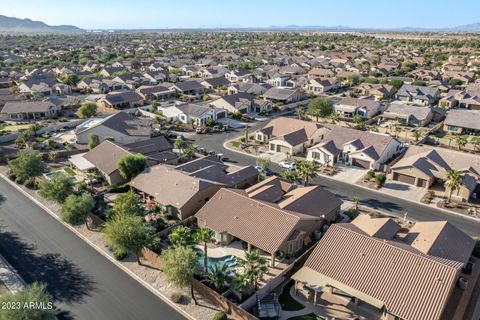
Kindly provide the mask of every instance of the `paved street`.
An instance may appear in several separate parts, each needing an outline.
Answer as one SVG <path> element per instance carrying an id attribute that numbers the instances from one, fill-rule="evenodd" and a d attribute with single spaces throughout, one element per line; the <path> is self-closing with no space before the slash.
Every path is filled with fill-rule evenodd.
<path id="1" fill-rule="evenodd" d="M 480 235 L 480 222 L 472 220 L 434 208 L 424 206 L 420 204 L 385 195 L 350 184 L 322 177 L 319 177 L 311 181 L 326 188 L 336 194 L 341 198 L 346 200 L 350 200 L 355 196 L 359 196 L 362 204 L 401 217 L 407 212 L 407 218 L 420 221 L 429 220 L 447 220 L 472 236 Z M 213 150 L 218 153 L 222 153 L 234 163 L 241 165 L 255 165 L 255 158 L 247 155 L 231 151 L 223 147 L 224 141 L 240 136 L 244 134 L 244 130 L 220 134 L 204 135 L 197 135 L 193 137 L 194 143 L 208 150 Z M 251 125 L 250 132 L 254 132 L 255 130 L 264 126 L 265 122 L 260 123 L 258 122 Z M 278 165 L 272 164 L 271 169 L 276 172 L 281 170 Z"/>
<path id="2" fill-rule="evenodd" d="M 57 306 L 63 311 L 59 319 L 117 320 L 122 319 L 186 319 L 183 316 L 124 272 L 14 188 L 4 181 L 0 179 L 0 252 L 13 266 L 28 284 L 34 281 L 46 282 Z"/>

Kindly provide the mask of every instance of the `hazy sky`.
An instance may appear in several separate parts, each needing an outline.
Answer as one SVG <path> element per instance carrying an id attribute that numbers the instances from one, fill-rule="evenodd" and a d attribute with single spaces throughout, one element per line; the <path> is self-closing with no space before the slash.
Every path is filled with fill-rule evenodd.
<path id="1" fill-rule="evenodd" d="M 43 21 L 51 25 L 72 24 L 85 29 L 100 28 L 168 28 L 223 27 L 264 27 L 274 25 L 317 25 L 328 26 L 377 27 L 382 28 L 412 26 L 419 27 L 437 27 L 454 26 L 480 22 L 480 0 L 333 0 L 215 0 L 88 0 L 0 0 L 0 14 Z"/>

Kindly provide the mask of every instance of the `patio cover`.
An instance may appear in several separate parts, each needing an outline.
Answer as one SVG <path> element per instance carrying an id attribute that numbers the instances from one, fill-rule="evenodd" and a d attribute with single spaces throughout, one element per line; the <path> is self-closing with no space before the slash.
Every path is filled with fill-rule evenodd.
<path id="1" fill-rule="evenodd" d="M 96 167 L 93 164 L 83 157 L 86 153 L 83 153 L 79 154 L 73 155 L 69 157 L 69 160 L 75 167 L 81 171 L 90 170 L 90 169 L 94 169 Z"/>
<path id="2" fill-rule="evenodd" d="M 314 290 L 319 291 L 323 291 L 323 288 L 327 286 L 333 287 L 342 291 L 367 303 L 380 309 L 384 306 L 383 302 L 365 294 L 348 286 L 317 272 L 310 268 L 306 267 L 302 267 L 301 269 L 294 274 L 291 278 L 302 283 L 308 287 Z"/>

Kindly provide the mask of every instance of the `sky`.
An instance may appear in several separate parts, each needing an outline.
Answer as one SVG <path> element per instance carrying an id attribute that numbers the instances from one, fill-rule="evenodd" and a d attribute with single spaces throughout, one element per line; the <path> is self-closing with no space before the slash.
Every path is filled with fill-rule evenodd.
<path id="1" fill-rule="evenodd" d="M 294 25 L 339 26 L 384 28 L 411 27 L 425 27 L 429 28 L 448 27 L 480 22 L 480 0 L 472 0 L 323 0 L 170 0 L 14 0 L 0 0 L 0 14 L 3 15 L 42 21 L 51 25 L 70 24 L 86 29 L 145 29 L 168 28 L 237 27 L 260 27 Z"/>

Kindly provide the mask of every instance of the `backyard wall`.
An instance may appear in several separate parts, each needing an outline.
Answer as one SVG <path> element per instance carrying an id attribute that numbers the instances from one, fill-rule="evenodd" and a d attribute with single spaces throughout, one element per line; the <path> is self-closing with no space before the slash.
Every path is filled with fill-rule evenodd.
<path id="1" fill-rule="evenodd" d="M 80 120 L 75 120 L 67 122 L 63 122 L 56 125 L 45 127 L 39 130 L 38 133 L 39 134 L 56 131 L 61 129 L 64 128 L 73 128 L 77 126 L 85 121 L 84 119 L 78 119 Z M 0 137 L 0 143 L 15 141 L 18 136 L 18 132 L 15 133 L 8 134 L 1 136 Z"/>
<path id="2" fill-rule="evenodd" d="M 241 308 L 242 307 L 237 306 L 221 295 L 215 291 L 206 286 L 199 281 L 194 278 L 192 282 L 193 289 L 197 292 L 202 296 L 230 315 L 235 319 L 246 320 L 258 320 L 258 318 Z"/>

